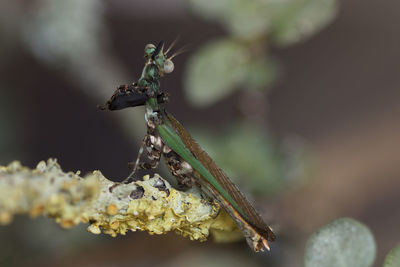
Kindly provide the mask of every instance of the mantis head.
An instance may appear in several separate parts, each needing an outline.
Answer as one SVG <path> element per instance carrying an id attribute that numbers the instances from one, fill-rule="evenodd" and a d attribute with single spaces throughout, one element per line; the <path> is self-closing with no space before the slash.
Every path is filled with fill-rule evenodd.
<path id="1" fill-rule="evenodd" d="M 164 42 L 160 41 L 156 47 L 154 44 L 147 44 L 145 47 L 144 56 L 147 63 L 154 63 L 157 67 L 160 76 L 162 76 L 167 73 L 171 73 L 174 69 L 174 64 L 171 59 L 176 55 L 172 55 L 172 56 L 168 58 L 167 54 L 171 48 L 171 47 L 167 49 L 168 50 L 164 52 Z"/>

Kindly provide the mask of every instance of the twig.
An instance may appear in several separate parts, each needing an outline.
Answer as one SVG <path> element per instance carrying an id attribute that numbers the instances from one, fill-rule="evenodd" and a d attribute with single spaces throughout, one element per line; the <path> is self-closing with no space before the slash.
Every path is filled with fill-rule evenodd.
<path id="1" fill-rule="evenodd" d="M 46 162 L 41 161 L 34 170 L 22 166 L 18 161 L 13 162 L 6 167 L 0 166 L 0 224 L 7 224 L 11 222 L 13 217 L 18 214 L 28 214 L 32 217 L 43 215 L 53 218 L 64 228 L 69 228 L 81 223 L 89 223 L 88 231 L 95 234 L 105 233 L 114 236 L 118 234 L 126 234 L 128 230 L 135 231 L 146 231 L 151 234 L 163 234 L 171 230 L 193 240 L 205 241 L 211 230 L 218 241 L 226 241 L 230 239 L 237 239 L 240 235 L 234 223 L 216 203 L 204 198 L 196 191 L 188 192 L 179 191 L 171 187 L 169 183 L 157 174 L 152 178 L 146 175 L 142 181 L 138 181 L 128 184 L 117 184 L 105 178 L 100 171 L 95 171 L 84 178 L 79 176 L 80 172 L 74 173 L 67 173 L 63 172 L 55 159 L 50 159 Z"/>

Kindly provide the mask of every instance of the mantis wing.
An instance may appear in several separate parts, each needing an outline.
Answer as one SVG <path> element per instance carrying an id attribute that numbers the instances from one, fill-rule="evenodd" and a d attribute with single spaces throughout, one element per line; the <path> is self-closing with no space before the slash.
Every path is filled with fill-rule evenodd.
<path id="1" fill-rule="evenodd" d="M 166 144 L 192 166 L 200 176 L 199 183 L 215 198 L 222 204 L 229 214 L 233 217 L 244 233 L 250 246 L 256 251 L 258 251 L 265 247 L 269 250 L 267 240 L 273 241 L 275 236 L 269 226 L 264 223 L 264 222 L 247 199 L 201 147 L 197 143 L 178 121 L 170 113 L 164 112 L 164 123 L 158 127 L 161 136 Z"/>

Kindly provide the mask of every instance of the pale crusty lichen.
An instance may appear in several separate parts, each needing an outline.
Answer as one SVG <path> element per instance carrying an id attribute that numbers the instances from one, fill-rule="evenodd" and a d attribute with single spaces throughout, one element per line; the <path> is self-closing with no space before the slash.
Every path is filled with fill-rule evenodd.
<path id="1" fill-rule="evenodd" d="M 128 184 L 117 184 L 105 178 L 100 171 L 95 171 L 84 178 L 80 177 L 78 173 L 64 173 L 54 159 L 50 159 L 46 162 L 41 161 L 34 170 L 24 167 L 18 162 L 13 162 L 6 167 L 0 166 L 0 224 L 7 224 L 11 222 L 13 217 L 18 214 L 28 214 L 33 217 L 44 215 L 52 218 L 63 227 L 68 228 L 81 223 L 89 223 L 88 230 L 95 234 L 105 233 L 114 236 L 136 230 L 145 231 L 151 234 L 163 234 L 171 230 L 193 240 L 204 241 L 212 230 L 216 232 L 216 238 L 220 241 L 228 240 L 240 236 L 235 224 L 218 204 L 202 198 L 199 194 L 179 191 L 171 187 L 169 183 L 156 174 L 152 179 L 145 175 L 143 180 Z"/>

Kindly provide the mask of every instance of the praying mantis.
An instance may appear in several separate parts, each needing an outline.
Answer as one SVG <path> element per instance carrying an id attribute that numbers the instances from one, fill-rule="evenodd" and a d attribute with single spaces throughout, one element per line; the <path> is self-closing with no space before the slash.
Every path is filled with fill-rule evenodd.
<path id="1" fill-rule="evenodd" d="M 234 220 L 244 235 L 249 246 L 256 252 L 270 249 L 268 241 L 275 241 L 275 236 L 272 230 L 263 220 L 254 208 L 237 187 L 198 144 L 178 121 L 161 105 L 168 101 L 168 94 L 160 90 L 160 78 L 174 70 L 172 59 L 176 54 L 167 57 L 171 46 L 165 52 L 163 40 L 157 46 L 150 44 L 146 45 L 144 51 L 145 64 L 139 81 L 130 85 L 125 85 L 118 87 L 114 94 L 101 109 L 118 110 L 138 106 L 145 106 L 145 119 L 147 127 L 147 132 L 143 140 L 132 173 L 123 181 L 127 183 L 138 169 L 150 169 L 157 168 L 162 155 L 170 172 L 175 176 L 180 186 L 186 188 L 197 186 L 204 192 L 220 204 Z M 147 157 L 147 161 L 140 161 L 144 152 Z"/>

